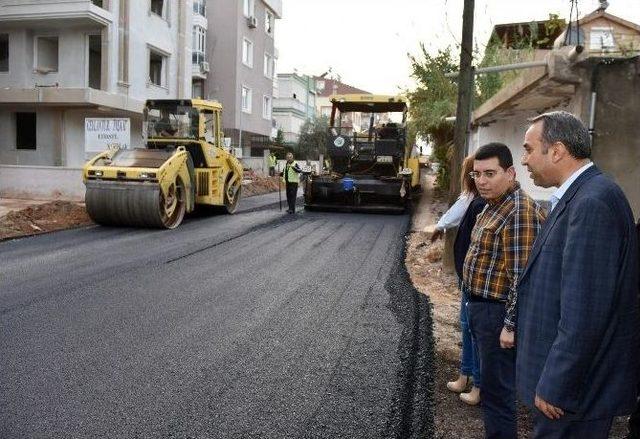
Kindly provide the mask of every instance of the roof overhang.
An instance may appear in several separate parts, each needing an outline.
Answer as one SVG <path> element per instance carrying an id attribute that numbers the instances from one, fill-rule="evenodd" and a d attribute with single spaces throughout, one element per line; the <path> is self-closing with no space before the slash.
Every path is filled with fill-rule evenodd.
<path id="1" fill-rule="evenodd" d="M 407 103 L 405 99 L 399 96 L 372 95 L 370 94 L 350 94 L 348 95 L 332 95 L 330 99 L 334 106 L 342 112 L 372 112 L 376 113 L 387 112 L 402 112 L 407 110 Z"/>
<path id="2" fill-rule="evenodd" d="M 89 88 L 70 88 L 48 87 L 40 87 L 29 89 L 0 89 L 0 105 L 32 105 L 58 107 L 91 107 L 123 111 L 139 114 L 142 114 L 144 106 L 144 101 L 130 98 L 124 95 L 107 93 L 103 91 Z"/>
<path id="3" fill-rule="evenodd" d="M 575 72 L 571 63 L 567 58 L 566 49 L 549 54 L 547 66 L 537 67 L 524 71 L 513 80 L 500 89 L 495 95 L 485 102 L 473 112 L 472 121 L 473 125 L 485 125 L 503 119 L 512 117 L 522 113 L 534 111 L 542 112 L 546 110 L 564 105 L 575 95 L 576 85 L 580 83 L 580 78 Z"/>
<path id="4" fill-rule="evenodd" d="M 107 26 L 113 23 L 113 15 L 108 11 L 95 5 L 90 0 L 76 0 L 78 1 L 35 3 L 18 4 L 18 3 L 0 5 L 0 23 L 4 26 L 15 26 L 36 28 L 40 27 L 53 28 L 83 26 Z"/>

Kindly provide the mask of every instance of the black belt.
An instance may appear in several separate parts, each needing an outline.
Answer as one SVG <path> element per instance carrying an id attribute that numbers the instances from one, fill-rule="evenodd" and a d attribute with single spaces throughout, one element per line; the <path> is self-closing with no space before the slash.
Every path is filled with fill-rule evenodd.
<path id="1" fill-rule="evenodd" d="M 479 302 L 498 303 L 502 304 L 506 303 L 506 300 L 502 300 L 493 298 L 485 298 L 485 297 L 469 293 L 468 296 L 470 302 Z"/>

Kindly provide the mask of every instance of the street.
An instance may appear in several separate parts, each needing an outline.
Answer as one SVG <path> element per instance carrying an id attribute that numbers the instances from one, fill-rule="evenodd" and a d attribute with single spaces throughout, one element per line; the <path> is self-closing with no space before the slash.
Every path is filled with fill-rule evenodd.
<path id="1" fill-rule="evenodd" d="M 229 215 L 203 215 L 187 219 L 178 229 L 169 231 L 90 227 L 0 243 L 0 438 L 66 437 L 286 438 L 316 437 L 391 438 L 426 437 L 432 426 L 431 392 L 433 344 L 428 302 L 410 283 L 404 267 L 404 239 L 410 217 L 398 216 L 306 212 L 284 216 L 274 208 Z"/>

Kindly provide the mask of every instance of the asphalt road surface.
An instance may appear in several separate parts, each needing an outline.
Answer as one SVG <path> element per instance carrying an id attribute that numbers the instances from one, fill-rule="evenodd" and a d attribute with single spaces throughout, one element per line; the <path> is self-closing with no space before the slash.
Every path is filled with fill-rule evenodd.
<path id="1" fill-rule="evenodd" d="M 428 302 L 410 284 L 402 261 L 409 216 L 398 216 L 304 212 L 293 216 L 266 209 L 229 216 L 192 217 L 174 231 L 143 230 L 90 227 L 0 243 L 0 438 L 395 438 L 428 437 L 432 422 L 431 392 L 432 342 Z"/>

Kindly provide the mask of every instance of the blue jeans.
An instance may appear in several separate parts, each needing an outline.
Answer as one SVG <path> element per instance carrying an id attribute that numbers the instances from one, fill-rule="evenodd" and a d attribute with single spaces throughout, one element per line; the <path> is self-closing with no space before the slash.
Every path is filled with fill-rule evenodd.
<path id="1" fill-rule="evenodd" d="M 481 380 L 479 355 L 476 343 L 473 337 L 469 326 L 468 299 L 468 294 L 461 289 L 460 321 L 462 341 L 462 345 L 460 374 L 473 377 L 473 383 L 476 388 L 481 388 Z"/>
<path id="2" fill-rule="evenodd" d="M 504 318 L 506 314 L 505 304 L 500 302 L 483 302 L 469 301 L 468 306 L 470 326 L 478 347 L 483 387 L 481 392 L 483 417 L 485 429 L 485 439 L 517 439 L 517 433 L 515 374 L 515 349 L 504 349 L 500 347 L 499 337 L 504 325 Z"/>

